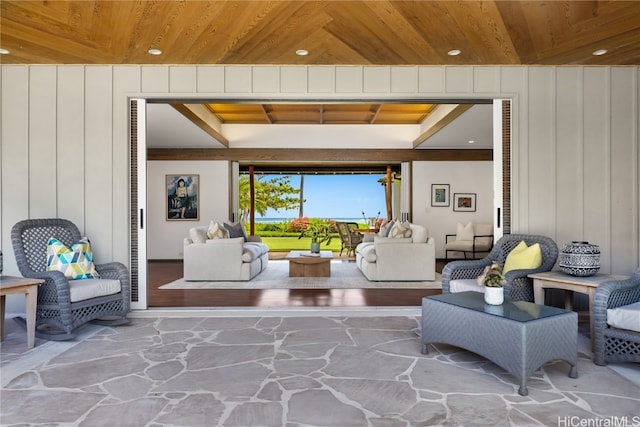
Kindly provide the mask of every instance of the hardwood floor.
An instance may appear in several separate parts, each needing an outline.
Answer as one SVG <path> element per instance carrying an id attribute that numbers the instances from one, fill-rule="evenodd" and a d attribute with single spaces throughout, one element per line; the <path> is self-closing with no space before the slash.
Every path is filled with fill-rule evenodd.
<path id="1" fill-rule="evenodd" d="M 169 307 L 324 307 L 409 306 L 421 306 L 422 297 L 430 295 L 439 294 L 441 290 L 399 289 L 302 289 L 298 290 L 278 289 L 256 290 L 177 290 L 157 289 L 162 285 L 182 277 L 182 261 L 149 261 L 147 274 L 148 280 L 148 300 L 150 308 Z M 440 273 L 445 262 L 438 261 L 435 269 Z M 278 258 L 278 254 L 274 254 L 272 258 Z"/>

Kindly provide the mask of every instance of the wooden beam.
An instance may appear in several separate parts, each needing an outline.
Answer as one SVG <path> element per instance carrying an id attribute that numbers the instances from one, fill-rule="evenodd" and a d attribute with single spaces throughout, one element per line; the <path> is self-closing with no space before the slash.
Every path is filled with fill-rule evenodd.
<path id="1" fill-rule="evenodd" d="M 387 219 L 389 222 L 392 218 L 393 213 L 392 210 L 392 174 L 391 165 L 388 165 L 387 167 L 386 178 L 385 195 L 386 201 Z"/>
<path id="2" fill-rule="evenodd" d="M 254 170 L 253 166 L 249 166 L 249 173 L 250 195 L 250 235 L 255 235 L 255 187 L 254 174 Z"/>
<path id="3" fill-rule="evenodd" d="M 213 115 L 210 110 L 208 110 L 204 104 L 186 104 L 172 103 L 170 105 L 204 131 L 226 147 L 229 147 L 229 141 L 213 127 L 214 120 L 212 119 Z"/>
<path id="4" fill-rule="evenodd" d="M 386 150 L 368 149 L 278 149 L 268 148 L 264 149 L 218 148 L 149 148 L 147 152 L 147 160 L 230 160 L 256 164 L 261 162 L 270 163 L 299 162 L 299 163 L 328 162 L 340 163 L 349 162 L 357 163 L 378 162 L 382 164 L 399 163 L 406 161 L 493 161 L 493 153 L 492 149 L 431 149 L 390 149 Z"/>
<path id="5" fill-rule="evenodd" d="M 470 109 L 474 104 L 459 104 L 441 119 L 436 123 L 428 129 L 415 140 L 413 142 L 413 147 L 415 148 L 449 124 L 466 111 Z"/>

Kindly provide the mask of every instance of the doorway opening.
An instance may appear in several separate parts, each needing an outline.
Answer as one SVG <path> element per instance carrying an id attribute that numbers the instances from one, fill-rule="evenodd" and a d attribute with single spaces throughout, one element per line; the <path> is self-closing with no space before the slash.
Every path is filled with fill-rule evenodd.
<path id="1" fill-rule="evenodd" d="M 147 232 L 146 228 L 140 228 L 140 224 L 144 223 L 146 216 L 146 212 L 142 213 L 146 207 L 146 199 L 143 204 L 140 197 L 135 198 L 134 186 L 137 188 L 143 181 L 133 177 L 138 175 L 138 173 L 133 173 L 134 167 L 132 166 L 132 199 L 136 198 L 136 202 L 131 204 L 132 210 L 132 240 L 142 241 L 146 246 L 146 236 Z M 136 273 L 132 272 L 132 276 L 137 273 L 138 280 L 136 294 L 132 298 L 136 301 L 140 302 L 141 308 L 146 308 L 146 296 L 144 296 L 141 288 L 146 286 L 146 276 L 142 282 L 139 277 L 141 271 L 146 269 L 146 252 L 144 252 L 144 258 L 140 256 L 142 253 L 140 245 L 132 243 L 132 258 L 137 257 L 138 262 L 135 267 Z M 141 160 L 147 161 L 151 151 L 156 151 L 154 149 L 147 147 L 147 143 L 146 138 L 138 138 L 138 143 L 134 146 L 132 141 L 132 152 L 138 153 L 137 160 L 132 154 L 132 162 L 139 164 Z M 421 156 L 426 150 L 434 153 L 441 153 L 446 150 L 442 149 L 424 150 L 417 149 L 415 150 L 405 150 L 414 153 L 418 152 Z M 234 153 L 230 155 L 235 155 L 242 149 L 228 148 L 230 149 L 216 150 L 218 152 Z M 497 212 L 497 215 L 500 219 L 501 223 L 505 223 L 508 221 L 504 221 L 507 211 Z M 330 162 L 334 167 L 341 162 L 336 161 L 335 153 L 332 155 L 328 155 L 331 160 Z M 181 150 L 183 154 L 188 156 L 188 150 Z M 235 160 L 244 161 L 241 157 L 236 156 Z M 379 150 L 381 156 L 384 156 L 384 150 Z M 361 164 L 365 164 L 368 162 L 365 158 Z M 289 159 L 283 163 L 290 163 Z M 331 150 L 326 150 L 325 153 L 331 152 Z M 146 182 L 144 182 L 144 187 L 146 190 Z M 143 126 L 146 127 L 146 119 Z M 408 158 L 403 158 L 402 161 L 404 161 Z M 132 135 L 134 128 L 132 125 Z M 141 172 L 139 167 L 137 172 Z M 410 193 L 410 198 L 414 195 Z M 255 151 L 253 150 L 243 150 L 246 151 Z M 292 152 L 297 150 L 288 150 Z M 245 162 L 250 162 L 253 160 L 249 160 Z M 354 159 L 349 161 L 353 163 Z M 135 265 L 132 261 L 132 267 Z M 435 158 L 439 155 L 435 154 Z M 140 145 L 141 142 L 145 145 Z M 186 160 L 186 157 L 181 158 Z M 271 160 L 265 163 L 272 162 Z M 228 218 L 233 220 L 233 217 Z M 273 155 L 277 157 L 278 154 Z M 507 196 L 510 194 L 507 192 Z M 136 162 L 133 161 L 135 158 Z M 144 170 L 144 165 L 142 169 Z"/>

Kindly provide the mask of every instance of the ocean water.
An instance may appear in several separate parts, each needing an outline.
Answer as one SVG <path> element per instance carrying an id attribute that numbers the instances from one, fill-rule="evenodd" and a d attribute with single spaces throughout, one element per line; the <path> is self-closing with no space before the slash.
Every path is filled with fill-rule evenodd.
<path id="1" fill-rule="evenodd" d="M 256 217 L 255 220 L 256 223 L 278 223 L 289 222 L 298 218 L 286 218 L 282 217 L 278 218 L 260 217 Z M 343 222 L 353 222 L 365 224 L 368 222 L 362 218 L 324 218 L 327 219 Z"/>

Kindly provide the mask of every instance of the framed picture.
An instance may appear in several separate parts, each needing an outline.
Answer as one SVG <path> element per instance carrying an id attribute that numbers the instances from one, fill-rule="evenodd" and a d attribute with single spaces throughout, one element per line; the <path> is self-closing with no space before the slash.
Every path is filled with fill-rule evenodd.
<path id="1" fill-rule="evenodd" d="M 476 193 L 454 193 L 454 201 L 453 210 L 461 212 L 476 212 Z"/>
<path id="2" fill-rule="evenodd" d="M 450 188 L 449 184 L 432 184 L 431 188 L 432 192 L 431 197 L 431 206 L 436 207 L 448 207 L 450 204 Z"/>
<path id="3" fill-rule="evenodd" d="M 199 175 L 166 175 L 166 186 L 167 206 L 166 221 L 187 220 L 199 220 Z"/>

